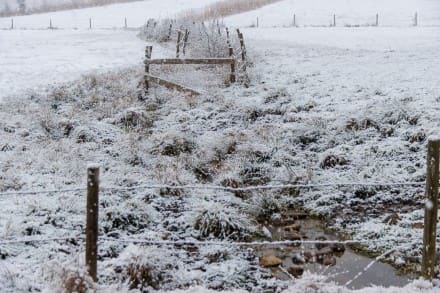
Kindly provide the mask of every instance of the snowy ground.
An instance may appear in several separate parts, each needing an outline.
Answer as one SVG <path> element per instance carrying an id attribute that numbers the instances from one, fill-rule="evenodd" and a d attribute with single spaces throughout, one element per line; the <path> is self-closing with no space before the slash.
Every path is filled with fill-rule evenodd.
<path id="1" fill-rule="evenodd" d="M 314 183 L 345 182 L 424 182 L 426 137 L 437 132 L 440 122 L 439 117 L 440 35 L 436 28 L 423 27 L 373 28 L 249 28 L 243 29 L 252 61 L 250 88 L 223 86 L 221 72 L 201 71 L 187 81 L 194 86 L 205 86 L 208 93 L 199 99 L 185 97 L 155 88 L 147 102 L 138 100 L 138 84 L 141 79 L 143 44 L 132 31 L 0 31 L 1 67 L 0 95 L 6 102 L 1 105 L 1 159 L 4 163 L 0 183 L 1 191 L 62 188 L 68 186 L 82 186 L 85 166 L 91 161 L 102 163 L 103 171 L 101 179 L 104 186 L 131 186 L 141 182 L 176 184 L 210 183 L 221 184 L 226 179 L 245 180 L 250 170 L 258 179 L 275 183 L 296 181 Z M 166 247 L 151 248 L 117 243 L 117 239 L 129 237 L 180 240 L 193 240 L 202 237 L 194 222 L 207 210 L 230 217 L 239 224 L 237 230 L 242 232 L 254 227 L 252 207 L 261 207 L 262 193 L 243 199 L 226 192 L 185 192 L 181 194 L 163 190 L 106 192 L 103 198 L 101 220 L 104 235 L 116 241 L 102 244 L 100 254 L 101 278 L 114 286 L 103 290 L 122 291 L 129 287 L 117 269 L 133 262 L 144 264 L 154 260 L 155 270 L 169 272 L 162 276 L 165 280 L 179 276 L 163 286 L 164 290 L 201 285 L 214 289 L 249 288 L 263 289 L 291 287 L 292 292 L 319 287 L 328 293 L 346 289 L 324 282 L 321 277 L 307 274 L 301 282 L 275 282 L 260 268 L 252 252 L 221 248 L 193 250 L 187 247 L 173 250 Z M 388 260 L 397 265 L 420 262 L 421 223 L 423 219 L 423 187 L 403 188 L 359 188 L 307 190 L 295 198 L 281 197 L 280 204 L 301 205 L 311 212 L 325 218 L 329 227 L 346 230 L 354 239 L 379 241 L 367 246 L 372 251 L 379 253 L 402 244 L 418 243 L 391 254 Z M 0 246 L 2 264 L 0 289 L 10 291 L 58 287 L 82 264 L 82 243 L 70 241 L 37 245 L 26 243 Z M 83 192 L 67 192 L 57 197 L 47 194 L 30 197 L 8 197 L 2 206 L 0 230 L 4 240 L 26 237 L 67 236 L 83 232 Z M 435 292 L 440 290 L 427 282 L 416 281 L 404 289 L 394 288 L 385 292 Z M 239 25 L 253 20 L 255 13 L 225 19 L 227 25 Z M 269 13 L 280 15 L 291 1 L 286 1 L 276 10 L 265 8 L 256 11 L 262 19 Z M 77 80 L 81 73 L 91 73 L 80 81 L 50 89 L 48 83 Z M 322 163 L 331 155 L 338 160 L 336 165 L 326 166 Z M 377 292 L 382 289 L 374 287 L 362 292 Z M 433 1 L 416 1 L 431 5 L 435 12 Z M 200 77 L 210 75 L 209 84 Z M 175 75 L 184 76 L 186 71 L 177 71 Z M 110 69 L 116 69 L 109 74 L 99 74 Z M 219 83 L 211 88 L 213 80 Z"/>

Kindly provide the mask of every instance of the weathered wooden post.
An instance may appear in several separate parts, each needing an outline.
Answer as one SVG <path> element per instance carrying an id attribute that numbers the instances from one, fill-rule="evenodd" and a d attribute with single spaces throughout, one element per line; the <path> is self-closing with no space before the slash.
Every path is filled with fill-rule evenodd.
<path id="1" fill-rule="evenodd" d="M 414 26 L 418 26 L 418 13 L 416 12 L 414 16 Z"/>
<path id="2" fill-rule="evenodd" d="M 99 194 L 99 166 L 94 165 L 90 165 L 87 170 L 87 208 L 86 212 L 87 216 L 86 221 L 86 262 L 88 273 L 96 283 L 97 279 L 97 263 L 98 243 L 97 245 L 98 238 Z"/>
<path id="3" fill-rule="evenodd" d="M 179 58 L 180 52 L 180 46 L 182 35 L 181 31 L 179 29 L 177 37 L 176 52 L 176 58 Z"/>
<path id="4" fill-rule="evenodd" d="M 172 30 L 173 23 L 171 20 L 169 27 L 168 33 L 167 40 L 171 40 Z"/>
<path id="5" fill-rule="evenodd" d="M 49 25 L 49 29 L 53 29 L 52 24 L 52 20 L 50 19 Z"/>
<path id="6" fill-rule="evenodd" d="M 249 79 L 248 74 L 247 76 L 247 72 L 246 53 L 246 48 L 245 46 L 243 34 L 241 33 L 239 29 L 237 29 L 237 32 L 240 44 L 241 50 L 241 58 L 243 63 L 242 66 L 243 72 L 244 74 L 245 86 L 248 87 Z"/>
<path id="7" fill-rule="evenodd" d="M 226 34 L 226 39 L 228 47 L 231 47 L 230 35 L 228 27 L 225 28 Z"/>
<path id="8" fill-rule="evenodd" d="M 296 23 L 296 14 L 294 14 L 293 17 L 293 26 L 296 27 L 297 26 Z"/>
<path id="9" fill-rule="evenodd" d="M 152 46 L 146 46 L 145 53 L 145 58 L 146 60 L 151 59 L 152 53 Z M 145 92 L 148 92 L 149 88 L 149 83 L 148 78 L 145 77 Z M 145 63 L 145 75 L 148 75 L 150 71 L 149 64 L 147 63 Z"/>
<path id="10" fill-rule="evenodd" d="M 377 12 L 376 16 L 376 20 L 375 25 L 377 27 L 379 24 L 379 15 Z"/>
<path id="11" fill-rule="evenodd" d="M 233 83 L 236 81 L 235 64 L 236 63 L 234 59 L 234 62 L 231 63 L 231 69 L 230 78 L 230 82 Z M 229 57 L 234 58 L 233 49 L 232 47 L 229 47 Z"/>
<path id="12" fill-rule="evenodd" d="M 187 28 L 185 31 L 185 33 L 183 38 L 183 42 L 182 51 L 183 55 L 186 55 L 186 48 L 189 36 L 189 32 Z"/>
<path id="13" fill-rule="evenodd" d="M 14 29 L 14 20 L 12 17 L 11 22 L 11 30 Z"/>
<path id="14" fill-rule="evenodd" d="M 423 248 L 422 259 L 422 276 L 427 279 L 431 279 L 435 276 L 436 252 L 436 232 L 437 224 L 438 204 L 439 182 L 440 147 L 440 137 L 431 137 L 428 141 L 427 166 L 426 189 L 425 215 L 424 222 Z"/>
<path id="15" fill-rule="evenodd" d="M 126 30 L 128 26 L 127 23 L 127 18 L 125 17 L 124 22 L 124 26 Z"/>

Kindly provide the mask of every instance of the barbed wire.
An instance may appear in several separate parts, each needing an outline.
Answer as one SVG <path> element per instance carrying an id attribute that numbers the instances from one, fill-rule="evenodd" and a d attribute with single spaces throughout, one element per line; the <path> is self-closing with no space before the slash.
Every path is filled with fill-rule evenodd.
<path id="1" fill-rule="evenodd" d="M 145 184 L 129 187 L 106 186 L 100 187 L 100 190 L 105 191 L 128 191 L 144 189 L 161 189 L 182 190 L 186 189 L 199 190 L 219 190 L 233 192 L 278 189 L 303 189 L 329 187 L 353 187 L 357 186 L 366 187 L 387 187 L 410 186 L 424 186 L 426 182 L 398 182 L 394 183 L 374 182 L 369 183 L 355 182 L 351 183 L 347 182 L 345 183 L 329 183 L 307 184 L 287 184 L 267 185 L 263 185 L 243 187 L 234 187 L 214 185 L 177 185 L 155 184 Z M 88 188 L 76 187 L 78 188 L 63 189 L 45 190 L 13 191 L 0 193 L 0 196 L 15 195 L 32 195 L 39 194 L 60 193 L 71 192 L 86 191 Z"/>
<path id="2" fill-rule="evenodd" d="M 295 245 L 314 244 L 331 245 L 338 244 L 342 245 L 369 244 L 383 242 L 383 240 L 346 240 L 293 240 L 271 241 L 238 242 L 218 241 L 196 241 L 178 240 L 174 241 L 170 240 L 159 240 L 139 239 L 135 239 L 131 238 L 121 239 L 106 237 L 99 237 L 98 241 L 116 242 L 125 243 L 130 243 L 148 245 L 152 246 L 156 245 L 158 246 L 162 245 L 169 246 L 239 246 L 246 246 L 250 247 L 255 246 L 284 246 Z M 404 238 L 399 240 L 405 240 Z"/>
<path id="3" fill-rule="evenodd" d="M 31 237 L 12 239 L 0 239 L 0 245 L 12 244 L 29 243 L 53 242 L 72 240 L 85 240 L 85 236 L 75 235 L 77 236 L 63 237 L 51 237 L 47 238 L 37 237 L 39 238 Z"/>

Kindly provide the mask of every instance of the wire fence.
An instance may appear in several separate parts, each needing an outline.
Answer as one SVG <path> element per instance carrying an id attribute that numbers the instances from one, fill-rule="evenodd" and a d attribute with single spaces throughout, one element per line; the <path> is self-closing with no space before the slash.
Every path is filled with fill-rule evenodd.
<path id="1" fill-rule="evenodd" d="M 212 190 L 232 192 L 266 190 L 289 189 L 311 189 L 331 187 L 357 187 L 355 186 L 364 187 L 393 187 L 406 186 L 423 187 L 427 184 L 424 182 L 397 182 L 393 183 L 377 182 L 341 182 L 339 183 L 322 183 L 310 184 L 306 183 L 302 184 L 287 184 L 263 185 L 240 187 L 233 187 L 217 185 L 180 185 L 158 184 L 139 184 L 141 185 L 127 187 L 117 186 L 99 187 L 103 191 L 130 191 L 146 189 L 158 189 L 181 190 Z M 58 193 L 81 192 L 85 192 L 88 188 L 78 187 L 74 188 L 59 189 L 37 190 L 14 191 L 6 192 L 1 192 L 0 196 L 21 195 L 32 195 Z"/>

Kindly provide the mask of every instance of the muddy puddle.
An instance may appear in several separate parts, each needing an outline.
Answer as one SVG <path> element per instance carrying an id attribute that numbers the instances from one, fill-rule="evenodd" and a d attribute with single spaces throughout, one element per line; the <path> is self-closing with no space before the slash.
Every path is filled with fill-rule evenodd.
<path id="1" fill-rule="evenodd" d="M 396 286 L 402 287 L 411 281 L 411 276 L 401 274 L 391 266 L 387 264 L 379 262 L 374 263 L 365 273 L 363 269 L 371 263 L 373 259 L 359 254 L 348 247 L 340 244 L 303 244 L 296 246 L 270 247 L 261 248 L 258 252 L 260 259 L 260 265 L 270 268 L 274 276 L 280 279 L 289 280 L 291 276 L 300 277 L 304 271 L 316 272 L 328 276 L 328 279 L 341 285 L 345 285 L 351 280 L 353 280 L 347 287 L 351 289 L 358 289 L 372 285 L 376 285 L 385 287 Z M 290 215 L 284 216 L 270 225 L 266 226 L 272 235 L 273 240 L 337 240 L 341 240 L 337 235 L 327 232 L 323 229 L 320 221 L 308 218 L 306 214 L 298 213 L 293 213 Z M 363 272 L 358 278 L 354 279 L 360 272 Z"/>

